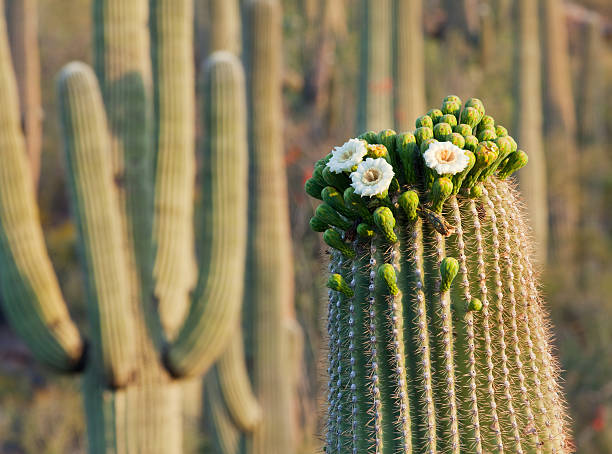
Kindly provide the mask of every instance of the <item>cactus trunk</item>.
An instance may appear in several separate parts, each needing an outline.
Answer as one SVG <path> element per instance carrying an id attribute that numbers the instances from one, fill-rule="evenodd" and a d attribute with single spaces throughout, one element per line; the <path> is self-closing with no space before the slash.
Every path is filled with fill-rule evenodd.
<path id="1" fill-rule="evenodd" d="M 548 209 L 546 175 L 546 163 L 543 149 L 542 132 L 542 100 L 540 73 L 540 45 L 538 21 L 538 4 L 530 0 L 519 0 L 517 6 L 518 18 L 517 49 L 516 53 L 518 77 L 516 119 L 517 135 L 525 149 L 529 150 L 530 165 L 524 168 L 518 175 L 522 194 L 527 206 L 528 217 L 531 221 L 535 243 L 535 259 L 542 264 L 546 263 L 548 252 Z"/>
<path id="2" fill-rule="evenodd" d="M 326 440 L 327 453 L 422 453 L 501 452 L 571 453 L 563 400 L 558 382 L 558 366 L 552 355 L 546 314 L 537 287 L 530 243 L 518 194 L 505 178 L 527 161 L 508 135 L 479 143 L 474 153 L 448 142 L 425 141 L 423 132 L 396 135 L 385 130 L 377 134 L 365 133 L 366 141 L 350 141 L 316 164 L 313 180 L 305 185 L 310 195 L 317 196 L 313 189 L 321 167 L 337 176 L 319 194 L 323 201 L 310 224 L 317 230 L 326 230 L 323 237 L 330 248 L 329 310 L 328 315 L 329 357 L 328 414 Z M 495 122 L 474 97 L 465 104 L 478 112 L 474 127 L 484 129 Z M 461 101 L 456 96 L 448 96 L 440 109 L 461 118 Z M 428 116 L 431 122 L 441 121 L 434 108 Z M 368 157 L 373 149 L 384 157 L 374 159 Z M 333 198 L 334 191 L 344 191 L 344 198 Z M 351 185 L 343 184 L 343 176 L 350 177 Z M 429 123 L 421 116 L 417 123 Z"/>
<path id="3" fill-rule="evenodd" d="M 282 103 L 282 51 L 281 6 L 278 0 L 249 0 L 245 6 L 247 24 L 246 47 L 248 87 L 250 165 L 249 182 L 249 237 L 245 302 L 245 320 L 247 355 L 251 368 L 254 391 L 262 406 L 262 422 L 247 438 L 247 452 L 257 454 L 276 452 L 291 454 L 294 450 L 294 424 L 293 381 L 288 378 L 292 372 L 288 367 L 290 351 L 286 327 L 293 317 L 293 277 L 286 182 L 283 154 Z"/>

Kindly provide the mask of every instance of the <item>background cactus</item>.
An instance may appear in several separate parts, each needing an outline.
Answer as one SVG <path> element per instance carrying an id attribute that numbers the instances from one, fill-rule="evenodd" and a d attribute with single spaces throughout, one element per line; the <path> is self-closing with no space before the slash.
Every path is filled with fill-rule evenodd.
<path id="1" fill-rule="evenodd" d="M 393 84 L 391 51 L 392 47 L 392 0 L 361 0 L 360 5 L 363 31 L 361 37 L 361 67 L 365 69 L 360 74 L 359 106 L 358 110 L 357 125 L 359 130 L 380 129 L 393 123 L 393 107 L 392 102 Z"/>
<path id="2" fill-rule="evenodd" d="M 352 183 L 334 187 L 344 194 L 344 203 L 329 197 L 332 180 L 321 181 L 317 170 L 305 188 L 310 195 L 323 200 L 325 210 L 317 209 L 313 224 L 319 231 L 328 225 L 323 237 L 330 247 L 330 264 L 328 329 L 329 341 L 329 374 L 326 452 L 348 453 L 475 452 L 571 452 L 563 400 L 559 390 L 557 360 L 552 356 L 547 318 L 537 286 L 531 246 L 518 195 L 511 184 L 495 175 L 507 176 L 526 163 L 526 156 L 507 134 L 478 144 L 474 153 L 428 138 L 424 134 L 383 132 L 362 134 L 368 144 L 384 144 L 383 158 L 393 163 L 394 179 L 371 197 L 356 195 L 368 181 L 355 179 L 360 169 L 346 165 L 345 175 L 351 173 Z M 472 98 L 465 103 L 478 111 L 475 131 L 496 125 L 479 100 Z M 345 145 L 317 163 L 315 168 L 337 166 L 348 149 Z M 453 112 L 460 121 L 461 100 L 451 95 L 443 101 L 441 112 Z M 431 110 L 431 124 L 442 118 Z M 315 184 L 327 187 L 317 194 Z M 342 183 L 341 172 L 334 181 Z"/>
<path id="3" fill-rule="evenodd" d="M 247 207 L 247 163 L 246 130 L 232 129 L 243 146 L 235 146 L 222 136 L 213 135 L 205 148 L 202 256 L 196 287 L 188 298 L 195 279 L 191 223 L 195 160 L 193 154 L 193 66 L 191 49 L 192 2 L 151 1 L 140 0 L 128 3 L 102 0 L 94 2 L 96 76 L 84 63 L 70 63 L 59 76 L 58 89 L 73 208 L 79 232 L 82 265 L 85 272 L 90 327 L 86 349 L 85 342 L 69 316 L 44 244 L 19 119 L 17 92 L 9 54 L 4 17 L 0 21 L 0 98 L 4 107 L 0 119 L 0 152 L 3 164 L 0 174 L 0 248 L 2 301 L 9 320 L 40 360 L 59 371 L 85 371 L 84 392 L 90 452 L 182 452 L 181 377 L 203 374 L 226 348 L 239 323 L 246 249 Z M 244 116 L 244 78 L 239 60 L 230 54 L 212 55 L 207 70 L 211 122 L 239 118 L 240 108 Z M 251 413 L 243 418 L 247 425 L 257 418 Z M 151 36 L 146 25 L 150 17 Z"/>
<path id="4" fill-rule="evenodd" d="M 540 68 L 540 46 L 538 20 L 538 3 L 527 0 L 519 0 L 516 6 L 518 18 L 517 26 L 518 30 L 517 48 L 516 52 L 517 84 L 516 89 L 518 103 L 515 116 L 515 126 L 519 140 L 529 152 L 530 164 L 519 176 L 519 180 L 522 194 L 527 206 L 527 211 L 533 231 L 535 246 L 535 258 L 540 263 L 546 263 L 548 248 L 548 205 L 546 187 L 546 165 L 542 140 L 542 110 Z"/>

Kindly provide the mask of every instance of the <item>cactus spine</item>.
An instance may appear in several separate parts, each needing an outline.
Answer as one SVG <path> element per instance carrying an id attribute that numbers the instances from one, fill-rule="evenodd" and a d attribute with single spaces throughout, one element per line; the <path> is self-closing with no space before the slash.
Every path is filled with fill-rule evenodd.
<path id="1" fill-rule="evenodd" d="M 546 164 L 543 150 L 542 135 L 542 114 L 540 69 L 540 43 L 538 31 L 538 3 L 528 0 L 519 0 L 517 7 L 518 15 L 517 64 L 518 76 L 516 120 L 517 134 L 525 149 L 529 150 L 530 165 L 518 174 L 522 194 L 527 206 L 527 211 L 533 230 L 536 249 L 536 260 L 542 264 L 546 262 L 548 250 L 548 210 L 546 176 Z"/>
<path id="2" fill-rule="evenodd" d="M 329 372 L 326 453 L 401 453 L 570 452 L 563 400 L 557 379 L 558 367 L 550 349 L 548 323 L 537 288 L 530 244 L 517 193 L 505 178 L 527 162 L 511 137 L 497 124 L 501 137 L 478 143 L 474 153 L 447 142 L 439 142 L 424 133 L 367 133 L 360 136 L 370 144 L 385 144 L 381 159 L 393 162 L 393 171 L 369 158 L 366 143 L 348 142 L 317 164 L 336 173 L 335 184 L 342 184 L 341 173 L 350 176 L 351 186 L 334 188 L 345 193 L 345 206 L 327 196 L 333 188 L 321 190 L 324 210 L 316 209 L 316 228 L 332 219 L 329 210 L 349 223 L 343 227 L 329 225 L 323 236 L 338 238 L 330 242 L 330 263 L 328 331 L 329 341 Z M 462 116 L 460 99 L 454 96 L 445 98 L 441 111 L 453 112 L 457 119 L 474 117 L 475 131 L 495 127 L 494 119 L 484 114 L 484 104 L 473 97 L 463 107 L 475 111 Z M 433 108 L 429 113 L 431 124 L 442 119 Z M 422 116 L 416 125 L 429 124 Z M 368 213 L 352 207 L 364 206 Z"/>
<path id="3" fill-rule="evenodd" d="M 291 454 L 294 450 L 293 383 L 287 378 L 293 372 L 286 366 L 294 361 L 288 336 L 293 316 L 293 276 L 285 169 L 283 160 L 282 97 L 282 51 L 281 6 L 278 0 L 249 0 L 245 6 L 247 33 L 245 37 L 245 54 L 247 59 L 250 163 L 249 186 L 249 239 L 247 265 L 247 288 L 245 302 L 245 319 L 247 356 L 250 360 L 254 392 L 262 406 L 262 422 L 247 439 L 247 452 L 256 453 L 282 452 Z"/>
<path id="4" fill-rule="evenodd" d="M 393 114 L 392 97 L 393 89 L 391 52 L 392 46 L 391 0 L 361 0 L 361 11 L 363 19 L 363 27 L 361 35 L 361 65 L 364 69 L 361 73 L 357 124 L 359 130 L 381 129 L 393 122 Z"/>
<path id="5" fill-rule="evenodd" d="M 84 370 L 84 394 L 90 452 L 182 453 L 181 388 L 177 378 L 202 375 L 227 347 L 239 322 L 246 251 L 247 205 L 247 165 L 246 128 L 234 128 L 229 134 L 238 134 L 238 144 L 223 135 L 211 136 L 205 149 L 203 254 L 196 287 L 187 301 L 193 277 L 191 218 L 194 168 L 193 148 L 192 61 L 190 54 L 192 17 L 191 1 L 153 1 L 135 1 L 97 0 L 94 4 L 96 78 L 88 66 L 78 63 L 67 64 L 57 81 L 74 216 L 76 220 L 88 296 L 88 316 L 91 327 L 88 348 L 68 314 L 43 241 L 30 174 L 27 169 L 24 138 L 20 130 L 15 79 L 9 55 L 4 17 L 0 18 L 0 99 L 5 107 L 0 114 L 0 153 L 4 161 L 0 173 L 0 249 L 2 301 L 10 321 L 41 361 L 60 371 Z M 212 57 L 207 68 L 211 122 L 244 118 L 244 108 L 234 100 L 244 96 L 242 68 L 237 58 L 224 54 Z M 178 258 L 185 275 L 175 275 Z M 239 416 L 252 422 L 254 412 Z M 151 49 L 147 21 L 151 24 Z M 233 359 L 242 352 L 234 350 Z"/>
<path id="6" fill-rule="evenodd" d="M 425 104 L 424 94 L 425 90 L 424 61 L 422 21 L 422 0 L 395 0 L 395 10 L 394 15 L 395 53 L 393 62 L 395 70 L 395 79 L 394 83 L 395 95 L 394 104 L 395 125 L 398 130 L 404 131 L 410 128 L 414 119 L 424 110 Z"/>

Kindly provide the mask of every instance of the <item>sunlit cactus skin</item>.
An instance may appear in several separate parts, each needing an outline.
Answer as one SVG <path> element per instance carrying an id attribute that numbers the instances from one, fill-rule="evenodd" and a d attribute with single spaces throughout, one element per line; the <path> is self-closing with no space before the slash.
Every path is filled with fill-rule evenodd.
<path id="1" fill-rule="evenodd" d="M 89 453 L 182 453 L 182 378 L 202 376 L 225 351 L 218 378 L 232 417 L 243 431 L 251 429 L 259 419 L 259 408 L 250 392 L 241 345 L 242 337 L 236 335 L 242 305 L 247 232 L 248 168 L 245 79 L 241 61 L 225 51 L 211 55 L 202 71 L 206 104 L 203 117 L 208 134 L 203 149 L 205 169 L 203 173 L 202 222 L 200 269 L 195 269 L 192 221 L 195 167 L 194 132 L 194 71 L 191 51 L 192 1 L 96 0 L 93 5 L 95 72 L 82 62 L 65 65 L 58 78 L 58 94 L 69 186 L 87 292 L 88 332 L 87 341 L 70 318 L 45 247 L 19 117 L 16 83 L 8 50 L 4 17 L 0 16 L 0 133 L 0 255 L 3 312 L 40 361 L 60 372 L 84 371 L 83 386 Z"/>
<path id="2" fill-rule="evenodd" d="M 468 151 L 464 168 L 454 175 L 436 173 L 443 167 L 430 168 L 423 154 L 436 139 L 427 139 L 426 149 L 415 147 L 422 133 L 418 129 L 413 133 L 396 134 L 400 160 L 393 168 L 400 185 L 390 185 L 386 197 L 363 197 L 363 206 L 367 206 L 373 221 L 366 220 L 357 213 L 335 213 L 351 226 L 346 229 L 331 225 L 323 236 L 334 237 L 334 242 L 328 241 L 330 262 L 328 331 L 329 341 L 328 417 L 325 444 L 327 453 L 538 453 L 572 453 L 561 390 L 558 381 L 558 365 L 551 352 L 549 326 L 538 289 L 532 257 L 532 248 L 518 194 L 507 178 L 526 162 L 526 154 L 511 141 L 479 143 L 474 155 Z M 455 97 L 446 97 L 443 109 L 461 119 L 461 106 Z M 484 107 L 479 100 L 470 99 L 467 104 L 479 107 L 478 117 L 483 118 Z M 359 197 L 360 186 L 356 184 L 352 197 Z M 415 126 L 429 129 L 421 118 Z M 486 121 L 494 126 L 494 119 L 489 116 Z M 465 178 L 454 178 L 462 172 Z"/>

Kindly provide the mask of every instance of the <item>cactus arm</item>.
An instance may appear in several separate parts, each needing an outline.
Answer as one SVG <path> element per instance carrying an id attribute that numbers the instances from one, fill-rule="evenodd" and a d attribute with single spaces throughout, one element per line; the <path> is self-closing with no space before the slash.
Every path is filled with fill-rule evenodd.
<path id="1" fill-rule="evenodd" d="M 361 67 L 365 69 L 361 72 L 357 126 L 358 131 L 374 130 L 378 131 L 392 124 L 393 111 L 392 102 L 392 95 L 393 89 L 391 51 L 392 32 L 391 17 L 392 12 L 391 0 L 360 0 L 361 14 L 363 18 L 363 31 L 361 39 Z"/>
<path id="2" fill-rule="evenodd" d="M 196 281 L 196 269 L 194 253 L 193 210 L 195 180 L 194 129 L 195 106 L 193 57 L 191 48 L 193 37 L 193 6 L 191 1 L 153 0 L 150 4 L 151 48 L 154 114 L 153 118 L 154 166 L 155 183 L 153 237 L 156 252 L 153 272 L 160 319 L 167 337 L 171 339 L 175 337 L 189 307 L 189 293 Z"/>
<path id="3" fill-rule="evenodd" d="M 117 388 L 127 383 L 134 369 L 134 359 L 133 318 L 125 316 L 125 308 L 128 302 L 127 259 L 122 244 L 119 208 L 109 155 L 110 145 L 102 99 L 94 73 L 88 66 L 75 62 L 64 67 L 58 79 L 58 95 L 60 102 L 60 110 L 74 215 L 79 233 L 82 264 L 86 281 L 88 309 L 93 341 L 91 347 L 94 353 L 92 357 L 110 386 Z"/>
<path id="4" fill-rule="evenodd" d="M 46 250 L 35 199 L 34 185 L 27 160 L 25 140 L 21 131 L 16 81 L 12 66 L 4 16 L 0 14 L 0 116 L 0 230 L 0 287 L 4 311 L 11 325 L 26 342 L 36 357 L 45 364 L 60 371 L 71 371 L 80 368 L 84 349 L 84 345 L 76 326 L 71 320 L 61 294 L 59 285 Z M 0 12 L 5 5 L 0 1 Z"/>
<path id="5" fill-rule="evenodd" d="M 234 424 L 243 432 L 251 431 L 259 422 L 261 418 L 261 408 L 253 393 L 246 368 L 243 341 L 241 330 L 237 329 L 231 338 L 228 346 L 215 365 L 215 373 L 217 374 L 219 386 L 229 415 Z"/>
<path id="6" fill-rule="evenodd" d="M 191 307 L 175 341 L 170 344 L 165 357 L 166 365 L 173 374 L 179 376 L 198 374 L 208 369 L 225 348 L 239 319 L 243 286 L 241 275 L 244 264 L 246 246 L 247 174 L 247 154 L 244 81 L 244 73 L 239 60 L 229 52 L 219 51 L 209 57 L 204 68 L 206 108 L 204 117 L 209 135 L 204 152 L 203 194 L 204 232 L 201 239 L 204 258 Z"/>
<path id="7" fill-rule="evenodd" d="M 257 454 L 274 451 L 291 453 L 294 445 L 295 431 L 293 392 L 295 383 L 284 378 L 287 374 L 287 343 L 277 342 L 286 328 L 287 319 L 294 318 L 293 295 L 293 269 L 290 228 L 288 209 L 286 173 L 283 156 L 282 103 L 282 19 L 281 2 L 277 0 L 250 0 L 245 2 L 246 32 L 244 42 L 248 73 L 250 166 L 249 181 L 249 239 L 247 261 L 247 296 L 245 306 L 247 326 L 246 344 L 253 347 L 247 353 L 253 365 L 252 376 L 255 393 L 262 406 L 262 423 L 247 438 L 247 452 Z"/>
<path id="8" fill-rule="evenodd" d="M 206 420 L 212 432 L 214 432 L 214 452 L 221 454 L 237 454 L 240 452 L 241 438 L 241 432 L 235 425 L 225 404 L 222 395 L 221 387 L 218 381 L 219 378 L 215 372 L 206 377 L 205 383 L 206 407 Z"/>

